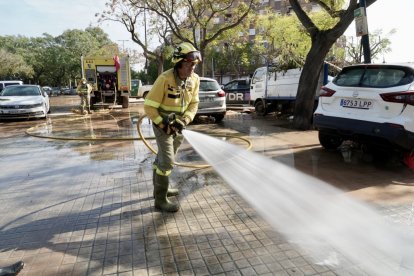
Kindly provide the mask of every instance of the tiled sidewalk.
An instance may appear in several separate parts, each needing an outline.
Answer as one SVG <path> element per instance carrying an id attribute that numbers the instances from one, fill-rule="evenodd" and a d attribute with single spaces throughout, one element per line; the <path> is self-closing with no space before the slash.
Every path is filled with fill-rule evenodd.
<path id="1" fill-rule="evenodd" d="M 246 203 L 223 183 L 212 171 L 178 168 L 174 171 L 173 185 L 180 187 L 181 193 L 177 199 L 180 203 L 181 210 L 174 214 L 166 214 L 156 211 L 153 206 L 152 187 L 151 155 L 141 142 L 123 142 L 125 146 L 101 151 L 101 157 L 95 152 L 85 156 L 67 149 L 89 146 L 83 142 L 60 142 L 43 140 L 37 141 L 27 137 L 7 150 L 9 156 L 16 156 L 14 178 L 8 178 L 8 186 L 2 186 L 1 203 L 3 207 L 1 211 L 0 254 L 0 264 L 5 265 L 22 259 L 27 264 L 20 275 L 208 275 L 215 274 L 238 275 L 274 274 L 278 275 L 333 274 L 328 268 L 314 265 L 268 226 Z M 20 154 L 29 157 L 37 149 L 43 153 L 35 165 L 15 155 Z M 23 152 L 17 149 L 24 144 L 28 144 Z M 111 156 L 111 160 L 104 160 L 104 155 Z M 36 148 L 29 145 L 36 144 Z"/>
<path id="2" fill-rule="evenodd" d="M 22 259 L 27 265 L 19 275 L 366 275 L 351 263 L 336 267 L 317 265 L 304 252 L 288 242 L 262 219 L 210 169 L 197 170 L 178 167 L 173 171 L 172 184 L 182 191 L 176 199 L 182 208 L 175 214 L 161 213 L 153 208 L 151 163 L 153 156 L 141 141 L 111 142 L 63 141 L 45 140 L 24 136 L 1 139 L 0 165 L 3 169 L 0 190 L 0 265 L 6 265 Z M 384 215 L 399 216 L 403 220 L 408 218 L 411 206 L 399 206 L 394 208 L 383 207 Z"/>

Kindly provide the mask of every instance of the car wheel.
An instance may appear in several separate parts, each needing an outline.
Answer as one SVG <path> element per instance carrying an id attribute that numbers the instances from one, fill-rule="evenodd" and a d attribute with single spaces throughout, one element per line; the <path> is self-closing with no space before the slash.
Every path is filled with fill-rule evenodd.
<path id="1" fill-rule="evenodd" d="M 143 97 L 143 99 L 145 99 L 148 93 L 148 91 L 146 92 L 144 92 Z"/>
<path id="2" fill-rule="evenodd" d="M 122 99 L 122 108 L 128 108 L 129 106 L 129 97 L 125 96 L 123 96 Z"/>
<path id="3" fill-rule="evenodd" d="M 255 111 L 258 116 L 265 116 L 267 114 L 267 110 L 265 105 L 265 101 L 263 100 L 258 100 L 255 104 Z"/>
<path id="4" fill-rule="evenodd" d="M 335 149 L 336 149 L 342 144 L 343 140 L 342 138 L 319 131 L 318 136 L 320 144 L 326 149 L 330 150 Z"/>
<path id="5" fill-rule="evenodd" d="M 215 123 L 219 123 L 220 122 L 224 119 L 225 115 L 223 114 L 216 114 L 218 115 L 213 115 L 213 116 L 215 119 Z"/>

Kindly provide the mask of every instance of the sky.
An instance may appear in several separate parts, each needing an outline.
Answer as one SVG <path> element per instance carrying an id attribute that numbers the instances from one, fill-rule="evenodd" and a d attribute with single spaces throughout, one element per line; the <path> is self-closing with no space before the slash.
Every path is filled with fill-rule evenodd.
<path id="1" fill-rule="evenodd" d="M 108 34 L 110 39 L 118 44 L 122 47 L 140 50 L 132 41 L 130 35 L 122 24 L 117 22 L 106 22 L 98 24 L 95 14 L 104 11 L 106 0 L 0 0 L 0 8 L 2 15 L 0 18 L 0 36 L 11 35 L 20 35 L 28 37 L 41 37 L 43 33 L 47 33 L 53 36 L 57 36 L 69 29 L 79 29 L 83 30 L 89 26 L 99 26 Z M 413 34 L 411 24 L 406 23 L 414 14 L 414 0 L 378 0 L 367 9 L 368 27 L 370 31 L 378 30 L 382 30 L 383 35 L 388 34 L 394 28 L 397 32 L 389 37 L 392 42 L 391 47 L 392 51 L 375 61 L 400 62 L 414 61 L 414 52 L 412 48 L 411 38 Z M 350 27 L 344 34 L 348 36 L 355 36 L 355 24 L 351 23 Z"/>

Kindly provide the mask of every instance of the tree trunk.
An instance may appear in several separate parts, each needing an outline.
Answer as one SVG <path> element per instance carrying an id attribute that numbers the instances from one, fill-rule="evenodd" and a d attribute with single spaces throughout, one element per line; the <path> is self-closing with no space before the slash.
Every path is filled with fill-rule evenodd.
<path id="1" fill-rule="evenodd" d="M 316 90 L 319 78 L 314 74 L 319 74 L 323 64 L 326 55 L 331 47 L 339 37 L 343 34 L 354 19 L 354 10 L 359 6 L 359 2 L 356 0 L 350 0 L 348 8 L 342 11 L 338 23 L 332 29 L 323 31 L 317 29 L 303 10 L 298 0 L 288 0 L 299 19 L 310 35 L 312 41 L 311 48 L 306 58 L 305 64 L 300 78 L 295 105 L 293 125 L 296 129 L 305 130 L 311 128 L 312 115 Z M 367 7 L 378 0 L 366 0 L 366 5 Z"/>
<path id="2" fill-rule="evenodd" d="M 325 57 L 334 42 L 328 44 L 328 38 L 324 35 L 320 35 L 315 38 L 308 54 L 299 80 L 299 84 L 295 104 L 293 127 L 300 130 L 306 130 L 311 128 L 311 125 L 314 108 L 314 101 L 319 80 L 319 75 L 323 66 Z"/>
<path id="3" fill-rule="evenodd" d="M 204 77 L 205 74 L 204 59 L 202 63 L 201 61 L 198 65 L 198 70 L 197 70 L 199 75 L 201 76 L 199 77 Z"/>
<path id="4" fill-rule="evenodd" d="M 206 76 L 205 75 L 205 74 L 204 57 L 205 49 L 204 47 L 200 47 L 200 53 L 202 57 L 203 61 L 199 63 L 197 67 L 199 67 L 196 70 L 198 74 L 202 77 Z"/>
<path id="5" fill-rule="evenodd" d="M 163 55 L 159 55 L 157 59 L 157 64 L 158 64 L 157 68 L 158 76 L 162 73 L 163 73 L 164 69 L 164 59 Z"/>

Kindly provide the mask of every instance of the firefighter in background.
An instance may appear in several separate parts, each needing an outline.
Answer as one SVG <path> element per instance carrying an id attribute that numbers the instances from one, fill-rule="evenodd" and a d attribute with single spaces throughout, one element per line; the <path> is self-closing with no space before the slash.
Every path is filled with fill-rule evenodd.
<path id="1" fill-rule="evenodd" d="M 81 99 L 80 106 L 80 113 L 83 114 L 91 114 L 90 103 L 90 97 L 92 89 L 92 86 L 88 83 L 87 82 L 85 78 L 82 78 L 78 84 L 77 88 L 77 92 Z"/>
<path id="2" fill-rule="evenodd" d="M 200 81 L 199 77 L 194 71 L 197 64 L 202 61 L 200 52 L 190 43 L 185 42 L 178 45 L 173 54 L 172 60 L 174 67 L 162 73 L 157 79 L 145 99 L 144 106 L 144 110 L 147 116 L 153 122 L 153 128 L 158 148 L 157 155 L 153 164 L 153 182 L 154 188 L 155 208 L 169 212 L 176 212 L 179 208 L 178 204 L 169 201 L 167 197 L 177 195 L 178 189 L 169 189 L 169 176 L 172 171 L 176 153 L 183 140 L 181 130 L 193 120 L 197 112 L 199 100 L 198 94 Z"/>

